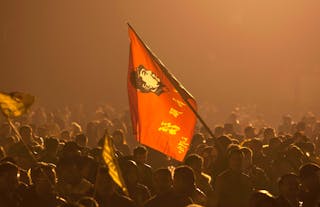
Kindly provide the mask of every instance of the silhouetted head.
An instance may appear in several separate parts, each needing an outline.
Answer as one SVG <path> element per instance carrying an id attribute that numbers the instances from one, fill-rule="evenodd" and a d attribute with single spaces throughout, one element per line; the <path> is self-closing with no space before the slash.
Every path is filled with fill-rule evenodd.
<path id="1" fill-rule="evenodd" d="M 166 192 L 170 190 L 172 188 L 173 182 L 172 176 L 170 170 L 167 168 L 160 168 L 155 171 L 153 175 L 153 182 L 155 189 L 157 192 L 158 193 Z"/>
<path id="2" fill-rule="evenodd" d="M 5 162 L 0 164 L 0 193 L 12 192 L 14 190 L 18 187 L 19 179 L 19 173 L 18 166 L 12 163 L 9 162 Z"/>
<path id="3" fill-rule="evenodd" d="M 311 191 L 313 192 L 319 190 L 320 192 L 320 166 L 316 164 L 312 163 L 309 163 L 302 166 L 299 171 L 299 174 L 304 190 Z"/>
<path id="4" fill-rule="evenodd" d="M 273 128 L 266 128 L 264 131 L 263 135 L 265 140 L 269 140 L 275 137 L 275 132 Z"/>
<path id="5" fill-rule="evenodd" d="M 187 157 L 186 158 L 184 162 L 187 166 L 191 167 L 194 171 L 194 172 L 201 173 L 202 168 L 203 164 L 203 158 L 200 156 L 196 154 L 192 154 Z"/>
<path id="6" fill-rule="evenodd" d="M 191 194 L 195 189 L 195 179 L 194 174 L 192 168 L 191 168 L 187 166 L 179 166 L 181 167 L 177 167 L 174 171 L 174 175 L 173 182 L 174 189 L 177 193 L 182 194 L 191 195 Z"/>
<path id="7" fill-rule="evenodd" d="M 244 130 L 245 137 L 248 138 L 254 138 L 255 136 L 255 129 L 251 126 L 247 126 Z"/>
<path id="8" fill-rule="evenodd" d="M 83 207 L 99 207 L 99 205 L 97 201 L 92 197 L 84 197 L 80 199 L 79 200 L 77 203 L 78 204 L 82 205 L 80 206 Z"/>
<path id="9" fill-rule="evenodd" d="M 277 206 L 276 200 L 275 200 L 274 196 L 269 193 L 268 191 L 262 190 L 260 191 L 254 192 L 251 196 L 249 204 L 249 207 L 273 207 Z"/>
<path id="10" fill-rule="evenodd" d="M 55 138 L 52 137 L 44 139 L 44 142 L 45 150 L 49 152 L 56 153 L 57 153 L 58 148 L 59 144 L 59 141 Z"/>
<path id="11" fill-rule="evenodd" d="M 112 135 L 113 140 L 115 144 L 123 144 L 124 142 L 124 134 L 123 130 L 119 129 L 118 129 L 114 131 Z"/>
<path id="12" fill-rule="evenodd" d="M 139 147 L 136 147 L 133 151 L 134 160 L 138 163 L 145 163 L 147 160 L 148 151 L 147 151 L 146 147 L 142 146 L 137 146 Z"/>
<path id="13" fill-rule="evenodd" d="M 136 162 L 131 160 L 123 160 L 120 162 L 122 173 L 123 171 L 123 176 L 127 186 L 129 187 L 136 186 L 136 185 L 138 182 L 138 168 Z"/>
<path id="14" fill-rule="evenodd" d="M 251 149 L 246 147 L 244 147 L 240 149 L 243 153 L 244 157 L 243 164 L 244 169 L 250 168 L 249 167 L 252 165 L 252 161 L 253 153 Z"/>
<path id="15" fill-rule="evenodd" d="M 78 145 L 82 147 L 86 147 L 88 143 L 88 137 L 84 134 L 82 133 L 75 136 L 75 141 Z"/>
<path id="16" fill-rule="evenodd" d="M 229 151 L 227 155 L 228 163 L 229 168 L 233 171 L 237 172 L 241 172 L 242 170 L 242 165 L 244 157 L 243 152 L 242 153 L 241 149 L 234 148 Z"/>
<path id="17" fill-rule="evenodd" d="M 296 175 L 292 173 L 291 173 L 281 176 L 278 182 L 279 190 L 279 194 L 285 198 L 287 199 L 291 199 L 298 198 L 300 190 L 300 188 L 299 177 Z"/>
<path id="18" fill-rule="evenodd" d="M 30 173 L 31 179 L 37 193 L 43 196 L 52 195 L 55 191 L 55 187 L 57 180 L 56 174 L 55 170 L 54 165 L 41 162 L 42 163 L 38 163 L 35 167 L 31 168 Z"/>
<path id="19" fill-rule="evenodd" d="M 214 130 L 214 134 L 216 138 L 223 136 L 224 132 L 224 130 L 223 126 L 216 126 Z"/>

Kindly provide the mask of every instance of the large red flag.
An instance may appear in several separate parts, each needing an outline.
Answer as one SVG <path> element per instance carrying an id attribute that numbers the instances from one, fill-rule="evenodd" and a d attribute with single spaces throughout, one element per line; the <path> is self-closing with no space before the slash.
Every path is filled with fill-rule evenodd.
<path id="1" fill-rule="evenodd" d="M 196 103 L 194 99 L 143 42 L 129 24 L 129 36 L 131 41 L 130 48 L 130 55 L 128 75 L 128 91 L 130 107 L 133 129 L 137 139 L 141 143 L 159 151 L 177 160 L 182 161 L 189 147 L 193 133 L 196 121 L 196 117 L 190 107 L 196 110 Z"/>

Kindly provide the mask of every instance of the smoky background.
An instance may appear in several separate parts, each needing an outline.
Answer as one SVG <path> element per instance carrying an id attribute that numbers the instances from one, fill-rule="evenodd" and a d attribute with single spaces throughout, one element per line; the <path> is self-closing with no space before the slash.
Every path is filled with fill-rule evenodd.
<path id="1" fill-rule="evenodd" d="M 194 96 L 205 119 L 212 123 L 224 121 L 230 112 L 236 107 L 245 107 L 272 123 L 279 123 L 281 115 L 289 113 L 297 117 L 309 111 L 319 114 L 320 64 L 320 2 L 315 0 L 304 1 L 292 0 L 263 0 L 259 1 L 249 0 L 200 0 L 125 1 L 121 0 L 113 1 L 55 0 L 40 0 L 24 1 L 13 0 L 0 2 L 0 90 L 5 91 L 25 91 L 37 96 L 37 103 L 51 109 L 67 105 L 75 105 L 81 103 L 93 108 L 100 104 L 108 103 L 118 108 L 128 108 L 128 103 L 126 87 L 129 49 L 129 41 L 126 22 L 130 22 L 143 39 L 172 72 Z"/>

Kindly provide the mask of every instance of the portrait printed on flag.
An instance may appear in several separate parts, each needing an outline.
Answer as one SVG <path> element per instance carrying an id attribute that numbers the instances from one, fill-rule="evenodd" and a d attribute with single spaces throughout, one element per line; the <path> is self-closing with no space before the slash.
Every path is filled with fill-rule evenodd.
<path id="1" fill-rule="evenodd" d="M 148 93 L 152 92 L 159 96 L 160 95 L 164 92 L 165 92 L 165 85 L 163 84 L 158 76 L 150 70 L 146 69 L 143 65 L 139 65 L 135 70 L 131 72 L 130 77 L 132 85 L 141 92 L 144 93 Z"/>

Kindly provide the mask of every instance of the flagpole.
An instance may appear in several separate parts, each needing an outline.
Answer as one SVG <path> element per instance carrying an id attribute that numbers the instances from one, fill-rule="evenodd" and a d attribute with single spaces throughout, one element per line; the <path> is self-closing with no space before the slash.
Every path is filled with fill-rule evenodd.
<path id="1" fill-rule="evenodd" d="M 14 124 L 9 117 L 5 116 L 10 126 L 13 130 L 22 144 L 26 149 L 28 153 L 35 165 L 35 166 L 39 166 L 38 162 L 35 156 L 32 151 L 27 144 L 26 144 L 17 128 Z M 43 170 L 40 166 L 40 171 L 48 181 L 48 182 L 51 186 L 55 186 L 54 185 L 51 181 L 48 176 Z"/>
<path id="2" fill-rule="evenodd" d="M 144 43 L 141 38 L 136 32 L 133 28 L 128 22 L 127 24 L 132 30 L 138 38 L 144 47 L 147 51 L 153 58 L 158 64 L 163 73 L 165 74 L 171 83 L 178 92 L 183 99 L 186 103 L 187 105 L 198 119 L 204 127 L 209 133 L 212 137 L 213 139 L 214 137 L 214 135 L 210 128 L 209 127 L 205 122 L 200 115 L 181 91 L 180 89 L 179 82 L 173 77 L 172 76 L 167 69 L 163 64 Z M 214 141 L 217 147 L 219 147 L 218 144 L 214 138 L 214 140 Z"/>
<path id="3" fill-rule="evenodd" d="M 155 58 L 158 63 L 159 64 L 161 69 L 178 92 L 187 105 L 191 110 L 204 127 L 211 136 L 213 138 L 214 138 L 214 134 L 213 133 L 209 127 L 196 110 L 189 101 L 184 95 L 176 84 L 177 84 L 176 80 L 171 76 L 167 70 L 161 63 L 157 58 Z M 216 141 L 216 139 L 213 139 L 214 142 L 216 146 L 220 148 L 219 144 Z M 153 55 L 152 52 L 151 54 Z M 153 57 L 155 57 L 154 55 Z"/>
<path id="4" fill-rule="evenodd" d="M 7 121 L 17 136 L 19 140 L 27 150 L 29 155 L 35 163 L 36 164 L 37 164 L 37 160 L 31 150 L 25 142 L 22 137 L 15 125 L 14 125 L 10 119 L 10 118 L 7 117 Z"/>
<path id="5" fill-rule="evenodd" d="M 8 104 L 8 96 L 7 99 L 4 99 L 5 106 L 8 105 L 6 106 L 10 108 L 6 108 L 6 113 L 4 110 L 3 105 L 2 107 L 0 102 L 0 110 L 4 116 L 6 120 L 10 126 L 12 128 L 18 139 L 22 144 L 27 151 L 27 153 L 30 157 L 35 166 L 40 166 L 35 156 L 34 154 L 27 144 L 23 139 L 19 131 L 11 119 L 11 116 L 16 117 L 20 116 L 27 111 L 28 108 L 32 105 L 34 101 L 34 97 L 30 95 L 21 93 L 19 92 L 14 92 L 9 94 L 3 93 L 0 92 L 0 96 L 5 94 L 10 97 L 10 98 L 15 100 L 16 101 L 14 103 L 10 102 Z M 54 186 L 54 185 L 51 181 L 48 176 L 43 170 L 41 167 L 40 167 L 40 171 L 45 177 L 50 185 L 50 186 Z M 17 104 L 21 102 L 23 105 L 21 110 L 21 108 L 17 108 Z M 18 115 L 14 113 L 19 112 Z M 3 96 L 2 98 L 1 102 L 2 100 L 3 102 Z M 17 98 L 19 101 L 16 100 Z"/>

